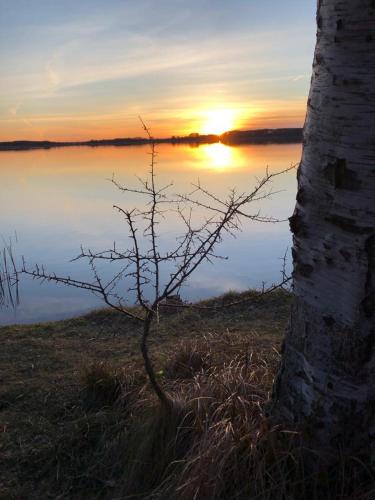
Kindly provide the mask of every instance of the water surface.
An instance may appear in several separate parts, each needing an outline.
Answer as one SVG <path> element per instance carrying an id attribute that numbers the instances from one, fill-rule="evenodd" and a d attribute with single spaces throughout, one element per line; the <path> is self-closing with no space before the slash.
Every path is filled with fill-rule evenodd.
<path id="1" fill-rule="evenodd" d="M 0 232 L 3 238 L 18 238 L 14 249 L 18 256 L 24 255 L 28 263 L 43 263 L 48 271 L 88 280 L 89 276 L 86 262 L 69 262 L 79 253 L 81 244 L 96 250 L 110 248 L 114 240 L 126 246 L 128 231 L 120 216 L 113 209 L 113 203 L 128 208 L 141 202 L 135 195 L 120 193 L 109 180 L 114 175 L 121 184 L 136 185 L 135 175 L 147 176 L 149 159 L 149 146 L 136 147 L 109 147 L 93 148 L 83 147 L 0 153 Z M 157 181 L 161 184 L 174 181 L 173 191 L 184 192 L 191 190 L 191 183 L 198 181 L 216 195 L 223 197 L 232 186 L 242 191 L 251 190 L 257 178 L 263 176 L 266 166 L 272 171 L 283 169 L 300 159 L 301 145 L 253 145 L 229 147 L 218 144 L 198 146 L 161 144 L 157 148 Z M 291 242 L 287 222 L 268 224 L 245 222 L 242 231 L 236 238 L 226 237 L 220 247 L 220 253 L 229 257 L 226 261 L 220 260 L 213 265 L 205 264 L 191 278 L 181 292 L 185 300 L 193 300 L 219 294 L 231 289 L 238 290 L 262 286 L 262 282 L 272 283 L 280 279 L 281 259 Z M 76 315 L 102 305 L 101 300 L 90 293 L 52 284 L 41 284 L 29 279 L 23 279 L 21 285 L 21 302 L 16 312 L 6 310 L 0 312 L 0 324 L 53 320 Z M 285 219 L 292 214 L 296 189 L 295 170 L 275 179 L 272 188 L 280 192 L 259 204 L 263 214 Z M 178 227 L 175 217 L 172 213 L 161 229 L 160 245 L 165 249 L 175 242 Z M 100 269 L 107 278 L 113 269 Z M 197 212 L 198 218 L 204 215 Z"/>

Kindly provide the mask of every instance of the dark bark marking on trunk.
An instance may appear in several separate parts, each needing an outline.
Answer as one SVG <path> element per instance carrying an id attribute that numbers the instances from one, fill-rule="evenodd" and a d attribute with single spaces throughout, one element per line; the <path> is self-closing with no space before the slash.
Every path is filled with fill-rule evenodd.
<path id="1" fill-rule="evenodd" d="M 321 18 L 320 14 L 320 10 L 322 5 L 322 0 L 318 0 L 317 9 L 317 23 L 320 17 Z M 375 3 L 375 0 L 374 1 Z"/>
<path id="2" fill-rule="evenodd" d="M 321 53 L 316 53 L 315 58 L 315 60 L 313 66 L 316 66 L 314 65 L 320 66 L 324 64 L 324 58 Z"/>
<path id="3" fill-rule="evenodd" d="M 303 218 L 299 210 L 295 208 L 294 214 L 288 219 L 289 221 L 290 229 L 293 234 L 301 236 L 307 236 L 307 227 L 305 223 L 303 222 Z"/>
<path id="4" fill-rule="evenodd" d="M 301 186 L 298 190 L 296 198 L 297 201 L 300 205 L 304 205 L 306 202 L 306 192 L 304 188 L 302 187 Z"/>
<path id="5" fill-rule="evenodd" d="M 333 216 L 324 217 L 326 221 L 334 225 L 347 232 L 361 235 L 363 234 L 367 234 L 372 232 L 374 228 L 372 227 L 361 227 L 356 225 L 356 221 L 357 220 L 337 215 L 331 215 Z"/>
<path id="6" fill-rule="evenodd" d="M 293 260 L 294 261 L 296 261 L 297 257 L 297 252 L 295 248 L 293 246 L 291 251 Z"/>
<path id="7" fill-rule="evenodd" d="M 345 86 L 349 85 L 354 86 L 359 86 L 363 84 L 363 81 L 361 79 L 357 78 L 351 78 L 349 79 L 344 79 L 343 82 Z"/>
<path id="8" fill-rule="evenodd" d="M 304 277 L 309 277 L 312 273 L 314 269 L 312 265 L 297 261 L 295 264 L 295 268 L 294 273 L 297 274 L 298 274 Z"/>
<path id="9" fill-rule="evenodd" d="M 375 332 L 371 332 L 364 340 L 363 355 L 362 361 L 362 365 L 365 365 L 373 359 L 373 354 L 375 343 Z"/>
<path id="10" fill-rule="evenodd" d="M 325 259 L 326 262 L 328 266 L 333 267 L 334 265 L 334 261 L 332 257 L 330 257 L 326 256 Z"/>
<path id="11" fill-rule="evenodd" d="M 345 260 L 345 261 L 349 262 L 350 261 L 352 256 L 351 255 L 349 251 L 343 248 L 339 250 L 340 254 L 342 255 Z"/>
<path id="12" fill-rule="evenodd" d="M 312 105 L 311 102 L 311 98 L 309 98 L 307 102 L 307 106 L 312 110 L 317 110 L 317 108 Z"/>
<path id="13" fill-rule="evenodd" d="M 336 23 L 336 27 L 337 31 L 341 31 L 343 28 L 343 23 L 342 19 L 338 19 Z"/>
<path id="14" fill-rule="evenodd" d="M 331 316 L 323 316 L 323 319 L 325 323 L 328 327 L 332 327 L 335 323 L 335 321 L 333 317 Z"/>
<path id="15" fill-rule="evenodd" d="M 375 234 L 367 238 L 365 245 L 365 250 L 367 257 L 367 261 L 368 265 L 365 286 L 365 292 L 366 296 L 362 302 L 362 307 L 367 318 L 371 318 L 374 314 L 375 310 Z"/>
<path id="16" fill-rule="evenodd" d="M 333 162 L 327 164 L 327 165 L 324 169 L 324 175 L 336 189 L 357 190 L 361 188 L 361 183 L 358 179 L 357 173 L 351 169 L 347 168 L 347 163 L 345 159 L 340 158 L 336 158 Z"/>
<path id="17" fill-rule="evenodd" d="M 298 182 L 299 184 L 301 174 L 302 164 L 300 163 L 297 169 L 296 176 Z M 303 136 L 305 133 L 305 131 L 303 131 Z"/>

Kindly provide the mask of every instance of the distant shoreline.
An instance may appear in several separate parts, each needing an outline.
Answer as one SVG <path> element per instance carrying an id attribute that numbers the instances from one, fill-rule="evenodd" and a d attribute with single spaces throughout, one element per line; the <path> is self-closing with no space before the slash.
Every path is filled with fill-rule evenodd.
<path id="1" fill-rule="evenodd" d="M 174 136 L 167 138 L 155 138 L 151 140 L 144 138 L 122 138 L 82 141 L 66 141 L 62 142 L 54 141 L 30 141 L 24 140 L 18 141 L 0 142 L 0 151 L 17 151 L 39 149 L 47 149 L 63 147 L 81 146 L 90 147 L 113 146 L 119 147 L 130 146 L 137 146 L 151 143 L 188 144 L 196 145 L 220 143 L 231 146 L 243 144 L 290 144 L 302 142 L 302 128 L 280 128 L 278 129 L 264 129 L 241 131 L 230 131 L 220 135 L 208 134 L 209 135 L 192 134 L 185 136 Z"/>

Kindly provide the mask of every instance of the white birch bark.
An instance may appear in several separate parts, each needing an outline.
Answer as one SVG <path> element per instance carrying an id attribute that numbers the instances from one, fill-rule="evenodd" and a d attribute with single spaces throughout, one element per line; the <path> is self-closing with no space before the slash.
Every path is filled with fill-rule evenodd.
<path id="1" fill-rule="evenodd" d="M 281 369 L 274 388 L 274 414 L 296 424 L 303 424 L 314 438 L 330 447 L 336 441 L 343 441 L 352 448 L 375 444 L 375 0 L 319 0 L 317 15 L 317 39 L 304 133 L 304 147 L 298 174 L 298 190 L 296 208 L 289 222 L 293 233 L 293 271 L 295 299 L 292 309 L 290 325 L 285 339 Z"/>

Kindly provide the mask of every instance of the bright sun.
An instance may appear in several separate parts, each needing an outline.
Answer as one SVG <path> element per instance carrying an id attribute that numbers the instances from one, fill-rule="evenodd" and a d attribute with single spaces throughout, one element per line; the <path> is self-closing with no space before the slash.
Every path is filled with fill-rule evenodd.
<path id="1" fill-rule="evenodd" d="M 202 125 L 201 134 L 214 134 L 219 135 L 227 131 L 232 130 L 235 126 L 236 111 L 232 109 L 212 109 L 206 111 L 202 113 Z"/>

